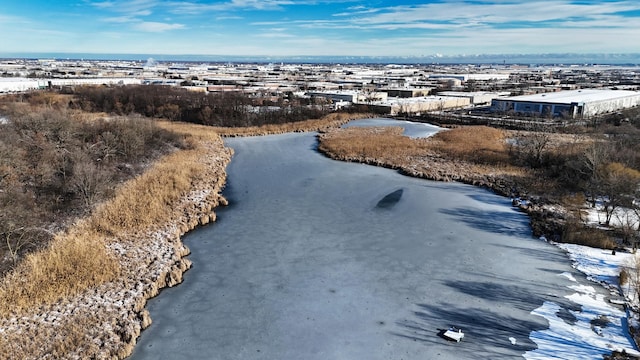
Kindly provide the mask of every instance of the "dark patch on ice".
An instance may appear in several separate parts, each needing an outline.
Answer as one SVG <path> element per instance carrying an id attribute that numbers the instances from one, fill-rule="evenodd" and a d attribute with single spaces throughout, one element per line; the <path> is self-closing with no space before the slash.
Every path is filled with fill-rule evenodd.
<path id="1" fill-rule="evenodd" d="M 611 322 L 610 321 L 606 315 L 601 315 L 597 318 L 593 319 L 590 321 L 592 329 L 595 327 L 605 328 L 608 327 Z"/>
<path id="2" fill-rule="evenodd" d="M 557 311 L 556 315 L 566 323 L 570 325 L 575 325 L 577 321 L 577 319 L 573 313 L 567 309 L 565 308 L 559 308 L 561 309 Z"/>
<path id="3" fill-rule="evenodd" d="M 385 209 L 389 209 L 393 207 L 400 201 L 403 194 L 404 189 L 399 189 L 389 194 L 388 194 L 384 197 L 377 203 L 376 208 Z"/>

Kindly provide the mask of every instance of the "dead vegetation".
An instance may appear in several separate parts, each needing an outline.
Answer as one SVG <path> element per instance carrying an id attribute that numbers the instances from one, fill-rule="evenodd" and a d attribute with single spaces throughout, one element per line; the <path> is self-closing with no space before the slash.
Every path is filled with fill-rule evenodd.
<path id="1" fill-rule="evenodd" d="M 511 131 L 479 126 L 471 126 L 442 131 L 428 139 L 413 139 L 402 136 L 401 128 L 351 128 L 330 130 L 320 135 L 319 150 L 335 159 L 367 163 L 397 169 L 409 175 L 433 180 L 446 181 L 454 180 L 489 188 L 502 195 L 526 199 L 521 208 L 529 213 L 534 233 L 557 240 L 610 249 L 624 244 L 635 246 L 637 236 L 624 236 L 616 241 L 613 233 L 589 228 L 582 223 L 578 210 L 585 206 L 585 195 L 582 202 L 564 201 L 580 194 L 587 194 L 593 202 L 597 195 L 604 197 L 606 214 L 613 214 L 615 209 L 623 206 L 633 208 L 640 174 L 637 170 L 637 157 L 617 141 L 598 132 L 565 134 L 539 131 Z M 564 208 L 566 212 L 558 212 L 556 208 Z"/>
<path id="2" fill-rule="evenodd" d="M 511 161 L 509 154 L 509 147 L 506 141 L 507 135 L 505 131 L 499 129 L 481 126 L 474 128 L 471 132 L 469 128 L 456 128 L 436 134 L 433 139 L 429 143 L 432 148 L 450 158 L 457 159 L 474 163 L 501 166 L 508 165 Z"/>
<path id="3" fill-rule="evenodd" d="M 509 193 L 510 187 L 506 180 L 523 176 L 526 172 L 503 161 L 508 155 L 508 147 L 496 145 L 496 139 L 503 139 L 504 135 L 499 130 L 488 128 L 462 128 L 440 132 L 433 137 L 425 139 L 414 139 L 403 136 L 401 128 L 386 127 L 378 128 L 353 128 L 333 129 L 319 135 L 319 150 L 333 158 L 341 160 L 362 162 L 394 168 L 411 175 L 433 180 L 441 180 L 446 181 L 455 180 L 483 186 L 493 183 L 492 179 L 501 176 L 504 181 L 500 186 L 503 192 Z M 480 135 L 480 140 L 466 141 L 475 135 Z M 481 157 L 477 154 L 489 154 L 490 158 Z M 482 137 L 486 132 L 487 140 Z"/>
<path id="4" fill-rule="evenodd" d="M 151 161 L 164 154 L 186 146 L 182 138 L 141 117 L 112 117 L 96 114 L 87 114 L 69 110 L 64 107 L 64 97 L 43 96 L 33 97 L 34 103 L 6 102 L 0 105 L 0 110 L 8 120 L 0 126 L 0 274 L 15 266 L 27 253 L 46 246 L 56 233 L 62 230 L 75 218 L 91 211 L 94 205 L 112 196 L 117 184 L 136 175 Z"/>
<path id="5" fill-rule="evenodd" d="M 129 177 L 121 174 L 108 177 L 110 189 L 88 203 L 81 193 L 69 195 L 70 213 L 65 218 L 68 225 L 46 232 L 49 237 L 22 255 L 0 282 L 0 329 L 4 330 L 0 342 L 0 358 L 40 359 L 53 358 L 123 358 L 129 355 L 140 333 L 151 321 L 144 307 L 147 299 L 156 295 L 161 288 L 181 283 L 183 272 L 191 266 L 185 257 L 189 253 L 178 237 L 199 225 L 215 220 L 214 207 L 227 202 L 220 194 L 226 179 L 225 168 L 231 157 L 231 150 L 225 148 L 217 129 L 211 127 L 159 121 L 134 125 L 138 134 L 164 134 L 175 140 L 168 154 L 152 157 L 147 156 L 141 166 L 121 166 L 113 158 L 125 152 L 103 132 L 94 132 L 87 137 L 77 130 L 76 124 L 108 126 L 112 123 L 126 127 L 125 121 L 138 122 L 138 118 L 109 118 L 115 120 L 101 120 L 96 116 L 55 110 L 55 103 L 62 107 L 65 101 L 55 102 L 58 97 L 47 97 L 44 114 L 52 109 L 61 116 L 60 122 L 50 121 L 49 115 L 29 118 L 33 124 L 45 129 L 59 123 L 68 124 L 55 129 L 75 129 L 61 132 L 89 140 L 82 148 L 87 152 L 100 147 L 100 166 L 108 163 L 115 169 L 125 169 Z M 295 124 L 295 131 L 315 130 L 342 124 L 355 115 L 344 117 L 336 115 L 323 119 Z M 28 216 L 34 213 L 24 210 L 22 219 L 16 216 L 12 222 L 28 240 L 32 231 L 23 224 L 31 220 L 41 228 L 45 218 Z M 289 125 L 261 127 L 242 131 L 245 136 L 290 131 Z M 15 215 L 8 209 L 22 199 L 6 196 L 2 216 Z M 22 178 L 12 173 L 4 179 L 16 181 Z M 36 190 L 18 192 L 34 198 Z M 3 187 L 6 195 L 18 187 Z M 40 166 L 57 163 L 50 161 L 31 168 L 38 170 Z M 58 214 L 48 220 L 54 222 L 61 219 Z M 58 142 L 51 150 L 70 142 Z M 146 146 L 144 142 L 133 142 L 139 146 Z M 46 173 L 59 176 L 59 172 L 53 171 Z M 122 185 L 116 182 L 129 178 Z M 83 173 L 73 170 L 73 176 Z M 92 179 L 90 172 L 83 177 Z"/>
<path id="6" fill-rule="evenodd" d="M 331 128 L 335 128 L 345 124 L 351 120 L 373 116 L 372 114 L 364 113 L 331 113 L 319 119 L 313 119 L 281 124 L 269 124 L 261 126 L 241 127 L 214 127 L 215 131 L 221 135 L 227 137 L 256 136 L 272 134 L 278 134 L 292 132 L 298 132 L 321 131 Z"/>
<path id="7" fill-rule="evenodd" d="M 213 207 L 227 202 L 219 195 L 225 180 L 224 169 L 232 153 L 224 148 L 220 136 L 210 129 L 172 124 L 160 124 L 166 128 L 181 134 L 192 147 L 164 156 L 142 174 L 118 187 L 112 199 L 99 205 L 88 218 L 78 221 L 65 232 L 58 234 L 49 246 L 31 254 L 3 279 L 0 289 L 0 302 L 6 304 L 1 311 L 0 327 L 6 331 L 0 343 L 0 358 L 71 358 L 76 357 L 123 358 L 129 355 L 141 330 L 150 323 L 144 307 L 147 299 L 156 295 L 162 287 L 175 285 L 181 281 L 183 272 L 191 265 L 184 257 L 189 252 L 180 242 L 178 236 L 198 225 L 215 219 Z M 29 342 L 18 340 L 26 335 L 33 337 Z"/>

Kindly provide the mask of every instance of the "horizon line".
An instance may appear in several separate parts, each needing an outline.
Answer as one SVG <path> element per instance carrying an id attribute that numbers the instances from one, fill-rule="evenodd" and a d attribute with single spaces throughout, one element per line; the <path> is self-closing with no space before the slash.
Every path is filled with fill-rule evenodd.
<path id="1" fill-rule="evenodd" d="M 233 62 L 241 60 L 250 60 L 256 62 L 263 62 L 293 60 L 299 61 L 308 60 L 332 60 L 327 62 L 332 64 L 336 60 L 348 61 L 357 59 L 375 63 L 383 63 L 383 61 L 371 61 L 375 60 L 395 60 L 399 62 L 406 60 L 412 63 L 420 62 L 419 60 L 428 60 L 432 65 L 441 62 L 466 63 L 452 60 L 486 60 L 475 62 L 491 64 L 507 63 L 507 60 L 529 60 L 522 62 L 509 62 L 508 65 L 537 63 L 548 64 L 556 64 L 566 62 L 570 64 L 631 64 L 640 65 L 640 52 L 618 53 L 577 53 L 573 52 L 559 53 L 493 53 L 469 54 L 389 55 L 272 55 L 194 54 L 131 53 L 63 52 L 32 51 L 34 52 L 0 52 L 0 59 L 38 59 L 51 58 L 57 60 L 98 60 L 121 61 L 147 61 L 151 59 L 158 62 L 177 61 L 216 61 Z"/>

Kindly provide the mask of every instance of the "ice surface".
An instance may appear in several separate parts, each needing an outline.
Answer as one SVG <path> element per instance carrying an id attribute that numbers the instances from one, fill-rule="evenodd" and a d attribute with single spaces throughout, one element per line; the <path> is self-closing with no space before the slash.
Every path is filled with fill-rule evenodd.
<path id="1" fill-rule="evenodd" d="M 535 350 L 540 345 L 545 354 L 577 341 L 579 345 L 590 341 L 574 338 L 553 343 L 554 334 L 542 331 L 574 317 L 583 323 L 576 301 L 584 302 L 570 286 L 592 286 L 581 273 L 573 269 L 562 250 L 546 242 L 532 238 L 527 217 L 510 206 L 510 201 L 479 188 L 455 183 L 438 183 L 402 176 L 392 170 L 330 160 L 315 152 L 315 134 L 287 134 L 275 136 L 230 139 L 227 143 L 235 149 L 235 156 L 229 168 L 229 184 L 225 192 L 231 206 L 218 211 L 218 223 L 194 231 L 185 238 L 194 265 L 180 286 L 165 290 L 148 304 L 154 324 L 144 332 L 131 359 L 455 359 L 513 359 Z M 465 341 L 453 345 L 437 335 L 452 324 L 465 330 Z M 600 289 L 585 295 L 595 299 Z M 603 349 L 590 348 L 592 354 Z"/>
<path id="2" fill-rule="evenodd" d="M 396 120 L 383 118 L 374 118 L 372 119 L 364 119 L 352 121 L 343 126 L 346 127 L 361 127 L 384 126 L 391 126 L 402 127 L 404 131 L 403 135 L 414 138 L 422 138 L 431 136 L 444 129 L 430 124 Z"/>

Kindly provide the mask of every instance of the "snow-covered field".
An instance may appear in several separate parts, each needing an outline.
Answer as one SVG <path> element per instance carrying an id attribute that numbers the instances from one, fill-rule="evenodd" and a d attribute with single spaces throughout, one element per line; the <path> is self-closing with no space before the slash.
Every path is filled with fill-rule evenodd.
<path id="1" fill-rule="evenodd" d="M 611 291 L 611 298 L 597 293 L 594 287 L 581 285 L 569 273 L 561 274 L 577 284 L 568 287 L 576 292 L 566 298 L 581 306 L 581 311 L 569 311 L 573 317 L 569 317 L 558 312 L 562 307 L 551 301 L 547 301 L 531 313 L 545 318 L 549 323 L 548 329 L 531 333 L 530 338 L 538 345 L 538 349 L 525 353 L 525 359 L 602 359 L 602 354 L 617 350 L 624 350 L 629 354 L 640 355 L 626 330 L 628 326 L 628 314 L 618 305 L 611 303 L 610 299 L 616 302 L 626 296 L 629 289 L 621 289 L 618 283 L 619 271 L 633 262 L 633 254 L 617 252 L 615 255 L 610 251 L 571 244 L 555 244 L 567 252 L 575 268 L 585 274 L 590 280 L 602 284 Z"/>

